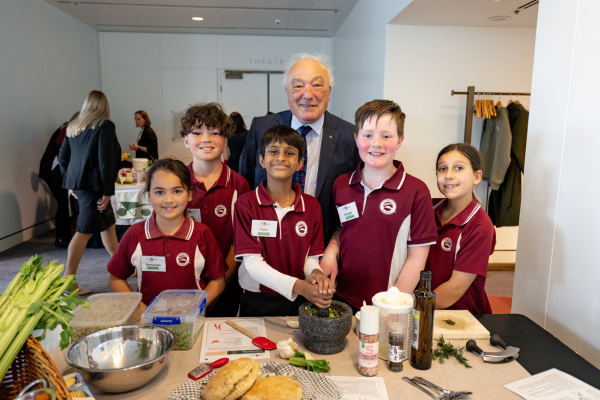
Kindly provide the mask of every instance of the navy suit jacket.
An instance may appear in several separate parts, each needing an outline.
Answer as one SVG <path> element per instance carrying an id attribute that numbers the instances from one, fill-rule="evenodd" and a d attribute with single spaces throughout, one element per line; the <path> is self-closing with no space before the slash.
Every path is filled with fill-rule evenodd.
<path id="1" fill-rule="evenodd" d="M 360 160 L 354 138 L 354 125 L 327 112 L 325 113 L 315 196 L 320 203 L 322 211 L 325 246 L 327 246 L 336 228 L 336 218 L 337 212 L 334 205 L 332 195 L 333 184 L 339 176 L 355 170 Z M 277 125 L 291 126 L 292 113 L 288 110 L 280 113 L 254 118 L 246 139 L 245 145 L 240 158 L 239 172 L 249 183 L 254 190 L 267 177 L 266 170 L 262 168 L 258 161 L 260 153 L 260 142 L 263 134 L 270 128 Z"/>

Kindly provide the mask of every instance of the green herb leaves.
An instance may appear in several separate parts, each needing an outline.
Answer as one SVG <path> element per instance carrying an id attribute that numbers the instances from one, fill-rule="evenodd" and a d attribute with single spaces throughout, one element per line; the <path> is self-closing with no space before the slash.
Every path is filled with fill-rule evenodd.
<path id="1" fill-rule="evenodd" d="M 460 364 L 464 366 L 468 369 L 472 368 L 464 355 L 464 347 L 459 348 L 455 347 L 450 343 L 446 342 L 442 334 L 437 342 L 438 349 L 433 350 L 433 360 L 439 359 L 440 364 L 442 364 L 451 356 L 455 357 Z"/>
<path id="2" fill-rule="evenodd" d="M 309 371 L 318 372 L 329 372 L 331 368 L 326 360 L 314 360 L 310 353 L 302 353 L 296 350 L 295 351 L 295 356 L 289 359 L 289 364 L 295 366 L 304 368 Z"/>

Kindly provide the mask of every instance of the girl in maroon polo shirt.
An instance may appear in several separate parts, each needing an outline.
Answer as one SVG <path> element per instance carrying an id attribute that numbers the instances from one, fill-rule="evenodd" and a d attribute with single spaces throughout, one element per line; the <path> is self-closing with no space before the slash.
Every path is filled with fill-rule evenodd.
<path id="1" fill-rule="evenodd" d="M 226 264 L 215 238 L 206 225 L 194 221 L 186 215 L 187 204 L 193 196 L 189 171 L 183 163 L 177 160 L 163 159 L 155 163 L 147 174 L 146 192 L 154 213 L 148 220 L 135 224 L 126 232 L 107 267 L 110 274 L 109 287 L 113 292 L 132 292 L 126 278 L 137 272 L 138 289 L 142 294 L 142 310 L 156 296 L 166 289 L 202 289 L 208 292 L 207 307 L 224 291 Z"/>
<path id="2" fill-rule="evenodd" d="M 437 183 L 440 192 L 447 198 L 438 202 L 434 207 L 438 233 L 437 245 L 431 247 L 426 266 L 426 270 L 432 271 L 432 288 L 436 295 L 436 309 L 465 309 L 474 314 L 491 313 L 491 309 L 485 290 L 485 285 L 489 256 L 493 253 L 495 245 L 495 229 L 490 219 L 476 200 L 472 188 L 482 181 L 481 158 L 479 152 L 472 146 L 460 143 L 448 145 L 439 152 L 436 164 Z"/>

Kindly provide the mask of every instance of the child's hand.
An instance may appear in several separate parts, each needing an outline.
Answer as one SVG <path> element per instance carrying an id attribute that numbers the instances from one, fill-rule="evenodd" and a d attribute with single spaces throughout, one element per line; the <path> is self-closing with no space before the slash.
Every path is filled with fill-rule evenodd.
<path id="1" fill-rule="evenodd" d="M 326 253 L 321 259 L 319 263 L 322 270 L 325 275 L 330 277 L 331 282 L 334 284 L 338 273 L 338 264 L 336 256 L 328 256 Z"/>
<path id="2" fill-rule="evenodd" d="M 320 294 L 334 293 L 335 291 L 334 284 L 323 272 L 316 268 L 311 274 L 311 282 L 313 285 L 317 284 Z"/>
<path id="3" fill-rule="evenodd" d="M 326 308 L 330 307 L 333 294 L 328 293 L 324 294 L 319 293 L 319 287 L 301 279 L 297 279 L 294 285 L 293 292 L 298 294 L 304 297 L 315 305 L 320 308 Z"/>

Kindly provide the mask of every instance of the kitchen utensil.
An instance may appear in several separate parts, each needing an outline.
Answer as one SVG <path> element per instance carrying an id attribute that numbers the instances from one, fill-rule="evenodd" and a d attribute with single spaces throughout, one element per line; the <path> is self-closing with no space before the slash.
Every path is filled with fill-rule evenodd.
<path id="1" fill-rule="evenodd" d="M 258 336 L 229 320 L 225 322 L 235 329 L 249 337 L 252 338 L 252 343 L 261 348 L 267 350 L 272 350 L 276 349 L 276 344 L 267 338 Z"/>
<path id="2" fill-rule="evenodd" d="M 424 388 L 415 381 L 407 377 L 404 377 L 401 379 L 416 387 L 420 390 L 427 394 L 431 397 L 436 400 L 440 400 L 443 398 L 441 397 L 435 396 L 435 395 Z"/>
<path id="3" fill-rule="evenodd" d="M 514 361 L 518 357 L 520 349 L 512 346 L 507 346 L 496 333 L 490 340 L 491 344 L 504 350 L 503 351 L 497 352 L 483 352 L 483 350 L 477 346 L 475 340 L 469 340 L 466 344 L 466 349 L 471 352 L 483 358 L 484 362 L 498 363 Z"/>
<path id="4" fill-rule="evenodd" d="M 444 389 L 420 377 L 414 377 L 413 380 L 421 384 L 431 388 L 439 392 L 441 398 L 457 399 L 463 396 L 472 394 L 472 392 L 462 391 L 452 391 Z"/>
<path id="5" fill-rule="evenodd" d="M 330 318 L 319 318 L 318 316 L 310 315 L 305 309 L 313 304 L 308 302 L 302 304 L 298 310 L 298 318 L 300 329 L 304 336 L 304 346 L 310 352 L 327 355 L 342 352 L 346 346 L 346 337 L 350 331 L 352 326 L 352 309 L 347 304 L 337 301 L 332 301 L 330 308 L 338 312 L 338 316 Z"/>
<path id="6" fill-rule="evenodd" d="M 212 372 L 213 368 L 219 368 L 227 364 L 230 358 L 222 358 L 211 363 L 205 363 L 201 364 L 189 373 L 188 377 L 193 380 L 197 380 Z"/>
<path id="7" fill-rule="evenodd" d="M 317 316 L 321 318 L 328 318 L 329 316 L 329 307 L 325 308 L 318 308 L 317 306 Z"/>
<path id="8" fill-rule="evenodd" d="M 168 357 L 178 341 L 170 330 L 159 326 L 147 325 L 126 325 L 99 331 L 83 337 L 71 345 L 65 352 L 65 359 L 68 364 L 80 373 L 87 384 L 101 391 L 116 393 L 121 393 L 135 389 L 147 383 L 158 374 L 167 363 Z"/>
<path id="9" fill-rule="evenodd" d="M 56 398 L 55 390 L 48 387 L 48 382 L 44 379 L 39 379 L 34 381 L 29 384 L 19 392 L 18 397 L 13 400 L 55 400 Z M 29 391 L 31 389 L 41 383 L 42 388 Z"/>

